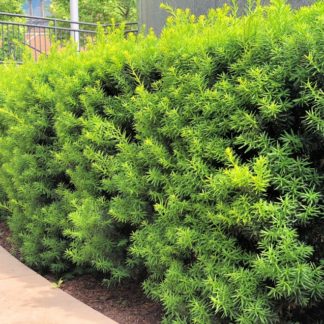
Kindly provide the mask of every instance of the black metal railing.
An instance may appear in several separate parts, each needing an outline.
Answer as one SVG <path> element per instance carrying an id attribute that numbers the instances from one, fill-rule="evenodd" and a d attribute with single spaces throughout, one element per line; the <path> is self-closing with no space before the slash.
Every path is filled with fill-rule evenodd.
<path id="1" fill-rule="evenodd" d="M 22 63 L 24 50 L 25 52 L 27 47 L 36 61 L 41 54 L 48 54 L 54 42 L 62 47 L 68 40 L 72 39 L 77 42 L 78 50 L 83 50 L 88 42 L 94 42 L 96 38 L 98 24 L 86 22 L 78 22 L 54 18 L 36 17 L 32 16 L 0 12 L 0 63 L 9 58 L 19 63 Z M 125 23 L 125 33 L 137 33 L 138 29 L 138 23 Z M 112 24 L 101 24 L 105 31 Z"/>

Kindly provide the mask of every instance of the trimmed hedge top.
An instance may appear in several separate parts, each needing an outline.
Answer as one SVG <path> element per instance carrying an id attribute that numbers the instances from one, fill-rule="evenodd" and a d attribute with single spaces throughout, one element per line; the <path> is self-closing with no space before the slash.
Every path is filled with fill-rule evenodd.
<path id="1" fill-rule="evenodd" d="M 189 11 L 175 11 L 159 40 L 153 34 L 124 37 L 123 30 L 112 30 L 108 37 L 100 36 L 97 44 L 77 55 L 73 48 L 54 52 L 36 64 L 31 62 L 18 67 L 0 66 L 0 194 L 2 213 L 7 215 L 14 240 L 27 264 L 39 270 L 58 273 L 91 271 L 103 274 L 107 285 L 133 278 L 141 280 L 146 294 L 164 304 L 166 323 L 257 323 L 314 322 L 322 316 L 313 310 L 323 301 L 324 288 L 322 263 L 323 257 L 324 165 L 324 4 L 321 0 L 313 6 L 294 11 L 278 0 L 267 7 L 258 6 L 246 16 L 239 18 L 232 14 L 229 7 L 211 11 L 207 17 L 193 17 Z"/>

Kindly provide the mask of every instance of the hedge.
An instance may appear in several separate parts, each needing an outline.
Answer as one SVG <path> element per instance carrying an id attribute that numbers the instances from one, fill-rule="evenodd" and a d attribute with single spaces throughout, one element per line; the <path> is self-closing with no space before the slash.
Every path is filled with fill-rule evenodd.
<path id="1" fill-rule="evenodd" d="M 113 29 L 107 37 L 100 36 L 97 44 L 78 54 L 71 48 L 53 52 L 49 57 L 19 66 L 7 65 L 0 67 L 0 193 L 2 214 L 7 216 L 13 239 L 26 263 L 41 272 L 50 271 L 59 274 L 92 272 L 102 277 L 107 285 L 136 280 L 142 283 L 147 296 L 164 304 L 164 323 L 276 323 L 315 322 L 321 318 L 324 292 L 323 270 L 324 154 L 324 2 L 320 1 L 312 6 L 294 11 L 282 1 L 276 0 L 269 7 L 258 6 L 243 18 L 234 15 L 229 7 L 211 11 L 207 17 L 193 17 L 189 11 L 175 11 L 159 39 L 152 34 L 124 37 L 123 29 Z"/>

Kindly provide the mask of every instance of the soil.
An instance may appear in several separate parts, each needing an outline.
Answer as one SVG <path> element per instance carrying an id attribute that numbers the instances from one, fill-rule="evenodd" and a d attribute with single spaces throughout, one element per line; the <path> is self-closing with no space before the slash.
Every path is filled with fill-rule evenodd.
<path id="1" fill-rule="evenodd" d="M 155 324 L 161 322 L 161 306 L 147 299 L 139 287 L 134 284 L 126 286 L 118 287 L 114 289 L 109 289 L 101 285 L 101 283 L 96 279 L 90 276 L 83 276 L 64 283 L 61 288 L 66 292 L 98 311 L 121 324 Z"/>
<path id="2" fill-rule="evenodd" d="M 99 312 L 121 324 L 156 324 L 161 322 L 162 312 L 162 306 L 146 298 L 142 291 L 140 286 L 134 283 L 116 287 L 110 289 L 103 286 L 100 280 L 90 275 L 84 275 L 64 282 L 60 285 L 60 289 L 71 295 Z M 10 231 L 6 225 L 0 221 L 0 245 L 8 251 L 18 257 L 13 245 L 10 241 Z M 55 282 L 56 280 L 50 275 L 44 276 L 50 281 Z"/>

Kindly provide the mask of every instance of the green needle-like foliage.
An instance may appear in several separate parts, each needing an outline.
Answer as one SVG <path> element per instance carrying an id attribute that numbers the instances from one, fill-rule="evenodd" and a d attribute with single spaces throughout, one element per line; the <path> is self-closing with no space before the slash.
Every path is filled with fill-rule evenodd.
<path id="1" fill-rule="evenodd" d="M 122 30 L 112 30 L 107 39 L 101 35 L 97 44 L 77 55 L 72 48 L 53 53 L 36 64 L 28 63 L 18 67 L 4 66 L 0 68 L 0 185 L 1 213 L 7 216 L 14 239 L 27 263 L 36 268 L 60 273 L 73 270 L 92 271 L 103 275 L 107 284 L 117 283 L 130 278 L 140 280 L 147 295 L 163 304 L 165 311 L 164 323 L 314 323 L 323 316 L 318 310 L 324 294 L 323 272 L 324 156 L 324 5 L 322 1 L 294 12 L 283 1 L 277 0 L 267 7 L 258 6 L 246 16 L 236 17 L 228 7 L 210 12 L 207 17 L 193 17 L 189 11 L 175 11 L 160 39 L 151 34 L 125 37 Z"/>

